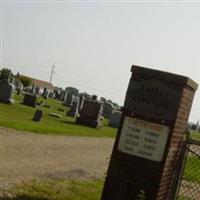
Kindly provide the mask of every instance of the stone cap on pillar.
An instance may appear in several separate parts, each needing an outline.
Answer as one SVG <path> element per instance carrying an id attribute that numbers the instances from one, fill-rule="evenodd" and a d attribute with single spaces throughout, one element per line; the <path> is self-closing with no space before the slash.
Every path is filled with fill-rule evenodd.
<path id="1" fill-rule="evenodd" d="M 183 85 L 187 85 L 192 88 L 192 89 L 197 90 L 198 86 L 198 84 L 194 81 L 188 77 L 171 73 L 158 70 L 148 68 L 140 66 L 134 65 L 132 65 L 131 71 L 134 75 L 138 74 L 142 74 L 144 76 L 149 78 L 154 77 L 154 78 L 157 77 L 165 81 L 171 82 L 175 84 Z"/>

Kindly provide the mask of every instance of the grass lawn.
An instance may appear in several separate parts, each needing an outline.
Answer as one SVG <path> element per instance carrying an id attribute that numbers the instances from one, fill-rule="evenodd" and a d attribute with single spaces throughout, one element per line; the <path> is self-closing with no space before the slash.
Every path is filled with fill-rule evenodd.
<path id="1" fill-rule="evenodd" d="M 2 200 L 96 200 L 100 199 L 101 194 L 103 186 L 103 181 L 101 180 L 85 181 L 60 181 L 50 180 L 48 181 L 40 182 L 34 181 L 28 182 L 9 190 L 9 194 L 12 194 L 13 197 L 6 197 L 0 198 Z"/>
<path id="2" fill-rule="evenodd" d="M 200 140 L 200 133 L 198 132 L 192 132 L 190 137 L 193 139 L 198 140 Z"/>
<path id="3" fill-rule="evenodd" d="M 188 181 L 200 183 L 200 159 L 196 157 L 194 157 L 188 156 L 186 162 L 184 173 L 184 174 L 183 178 Z"/>
<path id="4" fill-rule="evenodd" d="M 117 129 L 108 127 L 108 120 L 104 119 L 104 127 L 97 129 L 88 127 L 74 124 L 75 119 L 71 117 L 66 116 L 66 112 L 67 108 L 63 106 L 61 102 L 53 99 L 44 100 L 46 104 L 50 105 L 52 107 L 48 108 L 38 106 L 38 108 L 43 110 L 45 113 L 41 122 L 38 123 L 31 120 L 32 119 L 36 109 L 31 107 L 26 106 L 21 104 L 23 96 L 15 95 L 15 105 L 9 105 L 0 103 L 0 126 L 11 128 L 18 130 L 30 131 L 32 132 L 48 134 L 60 134 L 76 136 L 84 136 L 107 137 L 115 137 L 116 135 Z M 47 115 L 52 112 L 55 112 L 62 115 L 62 118 L 55 118 Z M 65 109 L 65 112 L 60 111 L 56 110 L 59 108 Z M 40 98 L 38 101 L 42 100 Z"/>

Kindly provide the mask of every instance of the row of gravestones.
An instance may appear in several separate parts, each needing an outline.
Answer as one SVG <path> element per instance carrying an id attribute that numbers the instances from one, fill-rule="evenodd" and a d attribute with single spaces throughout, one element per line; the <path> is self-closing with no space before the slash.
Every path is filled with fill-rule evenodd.
<path id="1" fill-rule="evenodd" d="M 63 101 L 63 105 L 67 106 L 68 107 L 76 107 L 77 103 L 78 104 L 80 105 L 77 107 L 82 107 L 81 101 L 82 103 L 82 98 L 83 96 L 85 100 L 91 100 L 93 98 L 92 95 L 90 95 L 86 93 L 81 93 L 79 94 L 78 90 L 74 88 L 70 87 L 69 87 L 64 90 L 66 91 L 60 91 L 60 93 L 57 89 L 55 92 L 55 98 L 59 100 Z M 103 103 L 103 111 L 102 113 L 103 117 L 110 118 L 110 116 L 114 110 L 117 110 L 115 106 L 112 103 L 104 101 L 100 101 Z M 72 114 L 74 113 L 73 111 Z M 73 105 L 74 104 L 76 105 Z"/>
<path id="2" fill-rule="evenodd" d="M 69 110 L 67 113 L 67 115 L 72 117 L 76 117 L 76 123 L 93 127 L 98 127 L 102 126 L 102 121 L 103 117 L 105 117 L 109 118 L 109 126 L 118 128 L 121 116 L 121 112 L 119 111 L 114 111 L 114 109 L 111 104 L 106 104 L 98 101 L 96 96 L 95 95 L 90 99 L 86 99 L 86 97 L 82 94 L 78 97 L 77 95 L 76 97 L 72 95 L 70 100 L 72 101 L 70 103 L 69 100 L 66 104 L 66 102 L 63 104 L 71 105 Z"/>
<path id="3" fill-rule="evenodd" d="M 21 95 L 23 87 L 22 88 L 20 84 L 15 83 L 15 85 L 9 82 L 9 80 L 1 80 L 0 83 L 0 101 L 9 104 L 13 104 L 15 102 L 13 98 L 14 98 L 15 91 L 18 95 Z M 28 92 L 31 94 L 26 94 L 25 92 L 24 104 L 26 104 L 34 107 L 34 104 L 36 104 L 36 95 L 35 88 L 33 88 Z M 45 94 L 46 94 L 45 90 L 44 93 Z"/>
<path id="4" fill-rule="evenodd" d="M 103 124 L 101 124 L 103 118 L 102 116 L 103 110 L 103 106 L 101 102 L 96 101 L 86 100 L 83 105 L 83 107 L 79 115 L 76 119 L 76 123 L 78 124 L 87 125 L 93 127 L 99 127 Z M 120 122 L 121 116 L 121 111 L 115 111 L 110 115 L 109 122 L 109 126 L 113 127 L 118 128 Z"/>
<path id="5" fill-rule="evenodd" d="M 95 127 L 99 127 L 101 126 L 102 116 L 110 118 L 109 125 L 113 127 L 118 127 L 118 126 L 120 119 L 121 113 L 118 111 L 113 112 L 113 108 L 111 104 L 107 103 L 107 105 L 105 102 L 103 107 L 102 103 L 97 101 L 96 96 L 93 96 L 93 98 L 89 99 L 82 94 L 80 96 L 76 96 L 72 93 L 68 93 L 65 100 L 64 104 L 70 107 L 70 109 L 67 113 L 68 116 L 77 117 L 76 122 L 77 124 L 81 124 L 90 126 Z M 14 99 L 13 99 L 15 91 L 15 86 L 7 81 L 1 81 L 0 84 L 0 101 L 11 104 L 14 103 Z M 23 104 L 28 106 L 35 107 L 36 105 L 36 99 L 37 99 L 36 95 L 25 93 L 24 95 Z M 45 90 L 43 94 L 44 98 L 47 93 Z M 35 94 L 35 89 L 31 92 Z M 79 112 L 79 117 L 78 115 Z"/>
<path id="6" fill-rule="evenodd" d="M 96 96 L 95 96 L 90 100 L 86 100 L 83 94 L 82 96 L 81 94 L 80 98 L 75 98 L 70 109 L 67 113 L 68 116 L 76 117 L 76 124 L 79 124 L 97 128 L 98 127 L 102 126 L 102 117 L 103 107 L 102 103 L 97 101 Z M 121 112 L 119 111 L 114 111 L 111 116 L 110 114 L 109 126 L 118 128 L 120 120 L 121 116 Z M 24 96 L 23 104 L 29 106 L 35 107 L 36 105 L 36 95 L 26 94 Z M 42 112 L 40 111 L 36 111 L 33 120 L 36 121 L 41 118 Z"/>
<path id="7" fill-rule="evenodd" d="M 45 88 L 42 95 L 45 99 L 48 98 L 53 97 L 58 100 L 63 101 L 63 105 L 64 105 L 71 108 L 70 109 L 67 113 L 68 116 L 75 117 L 79 114 L 81 109 L 82 111 L 83 106 L 83 102 L 86 100 L 92 100 L 93 97 L 90 95 L 81 93 L 80 95 L 79 92 L 76 88 L 69 87 L 65 89 L 65 91 L 60 90 L 55 90 L 53 96 L 50 96 L 50 94 Z M 101 109 L 101 114 L 103 117 L 110 118 L 110 126 L 118 127 L 117 122 L 114 123 L 113 121 L 117 121 L 116 119 L 120 118 L 120 112 L 116 110 L 112 103 L 108 102 L 103 102 L 103 109 Z M 31 90 L 29 92 L 32 94 L 37 94 L 37 89 L 34 85 Z M 90 106 L 88 109 L 90 110 Z"/>
<path id="8" fill-rule="evenodd" d="M 15 102 L 13 98 L 14 98 L 15 91 L 21 88 L 17 88 L 11 83 L 7 80 L 1 80 L 0 83 L 0 101 L 4 103 L 11 104 L 13 104 Z M 28 94 L 29 93 L 25 94 L 27 93 L 24 94 L 23 104 L 34 107 L 36 106 L 36 95 Z"/>

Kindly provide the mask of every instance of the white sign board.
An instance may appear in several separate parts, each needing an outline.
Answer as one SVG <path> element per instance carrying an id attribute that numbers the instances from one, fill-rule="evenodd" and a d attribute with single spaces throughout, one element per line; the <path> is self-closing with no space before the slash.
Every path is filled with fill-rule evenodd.
<path id="1" fill-rule="evenodd" d="M 118 146 L 118 150 L 125 153 L 148 159 L 155 161 L 161 161 L 163 156 L 168 136 L 169 132 L 169 128 L 166 126 L 154 123 L 152 123 L 134 118 L 130 117 L 125 117 Z"/>

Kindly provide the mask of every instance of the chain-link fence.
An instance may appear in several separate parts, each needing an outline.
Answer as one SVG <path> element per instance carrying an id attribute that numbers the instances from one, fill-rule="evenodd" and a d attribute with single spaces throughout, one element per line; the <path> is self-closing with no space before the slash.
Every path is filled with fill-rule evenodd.
<path id="1" fill-rule="evenodd" d="M 200 141 L 189 140 L 188 143 L 188 147 L 187 145 L 188 151 L 187 156 L 185 162 L 183 172 L 181 179 L 179 191 L 178 196 L 178 200 L 200 200 Z"/>

